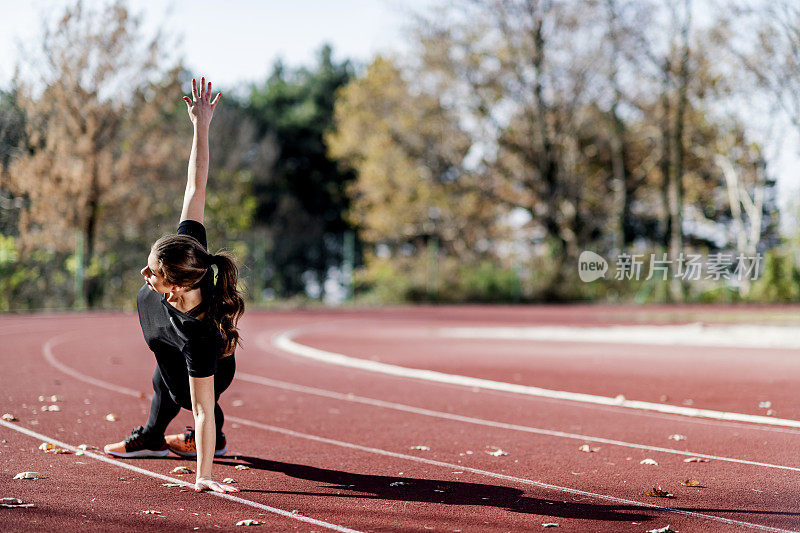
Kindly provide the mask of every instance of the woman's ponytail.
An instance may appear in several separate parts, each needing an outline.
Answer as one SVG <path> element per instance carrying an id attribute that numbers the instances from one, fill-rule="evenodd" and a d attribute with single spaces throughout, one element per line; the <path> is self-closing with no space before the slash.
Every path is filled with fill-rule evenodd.
<path id="1" fill-rule="evenodd" d="M 218 270 L 214 296 L 212 300 L 211 316 L 216 327 L 221 333 L 224 343 L 224 354 L 229 355 L 233 353 L 237 345 L 240 344 L 237 326 L 238 321 L 244 312 L 244 301 L 237 288 L 238 278 L 238 270 L 232 254 L 222 251 L 211 257 L 211 264 L 216 265 Z"/>

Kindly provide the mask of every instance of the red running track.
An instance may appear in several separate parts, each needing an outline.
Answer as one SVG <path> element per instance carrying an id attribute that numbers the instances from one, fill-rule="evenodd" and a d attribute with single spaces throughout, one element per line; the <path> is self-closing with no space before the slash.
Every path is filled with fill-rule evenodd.
<path id="1" fill-rule="evenodd" d="M 246 345 L 237 355 L 237 379 L 222 398 L 230 454 L 216 461 L 215 478 L 234 477 L 242 489 L 233 500 L 162 484 L 193 477 L 168 474 L 177 465 L 195 466 L 182 458 L 116 461 L 94 453 L 53 455 L 37 450 L 42 439 L 73 446 L 84 443 L 99 447 L 122 437 L 146 419 L 153 358 L 144 345 L 134 314 L 7 316 L 0 318 L 0 409 L 20 419 L 0 424 L 0 497 L 17 497 L 34 504 L 33 508 L 0 509 L 0 529 L 12 531 L 229 530 L 241 519 L 257 519 L 270 531 L 528 531 L 556 522 L 560 531 L 647 531 L 669 525 L 676 531 L 800 531 L 800 429 L 698 418 L 437 383 L 333 365 L 288 353 L 274 346 L 276 336 L 292 329 L 299 344 L 363 359 L 542 388 L 681 405 L 745 414 L 765 414 L 759 403 L 770 401 L 776 417 L 800 420 L 797 397 L 798 359 L 796 350 L 655 346 L 573 342 L 449 339 L 432 334 L 439 327 L 626 324 L 648 322 L 794 320 L 797 309 L 659 308 L 565 306 L 561 307 L 453 307 L 301 312 L 249 312 L 241 322 Z M 56 394 L 60 412 L 42 411 L 38 397 Z M 39 470 L 47 479 L 13 480 L 14 473 Z M 645 494 L 658 485 L 676 497 L 667 499 Z M 171 426 L 177 432 L 192 419 L 186 411 Z M 683 462 L 694 455 L 709 458 L 709 462 Z M 699 488 L 681 485 L 687 479 L 699 480 Z M 106 421 L 107 413 L 117 414 L 117 422 Z M 499 447 L 509 455 L 489 455 Z M 596 452 L 579 451 L 585 443 Z M 658 465 L 639 464 L 652 458 Z"/>

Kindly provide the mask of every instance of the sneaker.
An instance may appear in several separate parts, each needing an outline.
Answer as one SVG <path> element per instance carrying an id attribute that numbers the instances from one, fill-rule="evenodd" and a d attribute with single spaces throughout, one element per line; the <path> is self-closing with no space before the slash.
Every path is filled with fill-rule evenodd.
<path id="1" fill-rule="evenodd" d="M 144 433 L 144 428 L 140 426 L 132 430 L 131 434 L 121 442 L 106 445 L 104 448 L 105 453 L 114 456 L 124 458 L 163 457 L 169 454 L 169 450 L 163 437 L 155 438 Z"/>
<path id="2" fill-rule="evenodd" d="M 196 457 L 197 454 L 195 440 L 195 431 L 193 427 L 187 426 L 182 434 L 169 435 L 165 437 L 166 444 L 169 450 L 178 455 L 184 457 Z M 219 457 L 224 456 L 227 451 L 227 444 L 225 435 L 222 433 L 217 437 L 215 448 L 214 457 Z"/>

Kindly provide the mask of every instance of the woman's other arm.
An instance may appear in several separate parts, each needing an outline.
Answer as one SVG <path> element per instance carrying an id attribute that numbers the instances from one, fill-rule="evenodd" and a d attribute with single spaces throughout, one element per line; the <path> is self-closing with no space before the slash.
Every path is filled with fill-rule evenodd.
<path id="1" fill-rule="evenodd" d="M 189 380 L 192 408 L 195 424 L 195 438 L 197 453 L 196 491 L 207 489 L 218 492 L 237 492 L 238 488 L 214 481 L 211 478 L 216 440 L 216 432 L 214 410 L 215 403 L 214 386 L 214 376 L 199 378 L 189 376 Z"/>
<path id="2" fill-rule="evenodd" d="M 182 211 L 180 221 L 193 220 L 203 223 L 204 219 L 205 193 L 209 167 L 209 130 L 214 110 L 222 94 L 218 93 L 215 99 L 211 102 L 211 83 L 205 84 L 205 78 L 202 78 L 199 93 L 195 78 L 192 82 L 192 99 L 186 96 L 182 97 L 187 104 L 189 115 L 194 127 L 193 141 L 188 166 L 188 175 Z"/>

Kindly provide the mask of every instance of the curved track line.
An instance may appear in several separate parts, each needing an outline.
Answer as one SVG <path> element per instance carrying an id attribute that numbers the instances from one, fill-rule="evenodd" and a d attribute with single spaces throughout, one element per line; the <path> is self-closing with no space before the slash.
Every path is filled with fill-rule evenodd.
<path id="1" fill-rule="evenodd" d="M 751 431 L 762 431 L 772 433 L 779 433 L 800 436 L 800 428 L 761 425 L 742 422 L 693 417 L 645 410 L 632 410 L 625 413 L 632 415 L 703 425 L 716 428 L 723 427 L 741 429 Z M 569 405 L 586 409 L 597 409 L 612 412 L 619 413 L 618 405 L 602 405 L 526 395 L 522 395 L 515 398 L 530 400 L 541 400 Z M 260 335 L 256 337 L 256 344 L 259 349 L 271 355 L 278 356 L 291 360 L 294 355 L 277 348 L 272 342 L 272 338 L 278 333 L 271 334 L 263 330 Z M 514 397 L 514 393 L 496 390 L 471 387 L 472 392 L 481 392 L 489 394 L 496 394 L 502 397 Z M 445 385 L 463 389 L 462 385 L 441 384 Z M 324 322 L 328 325 L 344 321 Z M 265 339 L 270 336 L 270 340 Z M 328 363 L 318 362 L 324 364 Z"/>
<path id="2" fill-rule="evenodd" d="M 770 349 L 800 349 L 800 341 L 796 334 L 796 328 L 784 326 L 716 325 L 685 324 L 683 325 L 656 325 L 568 326 L 527 326 L 449 327 L 438 328 L 437 333 L 440 337 L 467 339 L 524 340 L 542 340 L 558 342 L 629 344 L 672 346 L 715 347 Z"/>
<path id="3" fill-rule="evenodd" d="M 446 373 L 430 370 L 411 368 L 354 357 L 315 348 L 298 343 L 293 338 L 307 331 L 310 327 L 303 327 L 282 332 L 272 337 L 272 344 L 285 352 L 327 363 L 395 376 L 512 393 L 600 405 L 622 407 L 640 410 L 727 421 L 732 421 L 797 428 L 800 428 L 800 421 L 739 413 L 685 407 L 641 401 L 613 398 L 596 395 L 555 390 Z M 256 342 L 263 343 L 263 337 Z"/>
<path id="4" fill-rule="evenodd" d="M 546 489 L 594 498 L 615 503 L 661 511 L 670 512 L 694 518 L 777 533 L 798 533 L 794 531 L 695 512 L 683 509 L 670 508 L 632 500 L 560 486 L 479 469 L 390 451 L 346 442 L 261 423 L 237 417 L 227 416 L 228 420 L 252 427 L 312 441 L 410 461 L 469 472 L 476 474 Z M 59 362 L 59 369 L 70 368 L 69 376 L 93 384 L 103 383 L 103 388 L 125 394 L 130 396 L 132 390 L 124 387 L 92 378 L 64 365 Z M 49 360 L 57 361 L 53 355 L 51 346 Z M 220 497 L 237 498 L 226 494 L 220 494 Z M 50 345 L 53 339 L 46 341 L 45 346 Z M 0 420 L 5 426 L 12 425 Z M 104 457 L 103 460 L 114 461 Z"/>
<path id="5" fill-rule="evenodd" d="M 228 494 L 209 491 L 208 494 L 293 519 L 344 533 L 360 533 L 359 531 L 294 513 Z M 193 488 L 194 484 L 135 466 L 101 455 L 86 451 L 82 451 L 83 456 L 87 457 L 148 476 L 184 486 Z M 48 436 L 33 431 L 19 425 L 0 420 L 0 425 L 12 430 L 19 432 L 42 441 L 52 443 L 62 448 L 68 449 L 74 453 L 81 451 L 70 445 Z"/>
<path id="6" fill-rule="evenodd" d="M 46 341 L 42 348 L 42 352 L 44 357 L 47 362 L 62 372 L 77 379 L 91 384 L 96 386 L 142 399 L 146 397 L 143 392 L 121 386 L 110 384 L 102 380 L 96 379 L 76 371 L 58 361 L 53 354 L 53 347 L 68 340 L 75 340 L 75 337 L 81 338 L 85 335 L 79 335 L 73 332 L 69 332 L 51 338 Z"/>
<path id="7" fill-rule="evenodd" d="M 693 457 L 699 457 L 721 461 L 755 466 L 800 472 L 800 467 L 794 467 L 727 457 L 622 441 L 600 437 L 572 433 L 507 423 L 421 408 L 403 404 L 332 391 L 285 382 L 243 372 L 236 372 L 236 379 L 270 387 L 372 406 L 432 417 L 509 430 L 576 440 L 665 453 Z"/>

